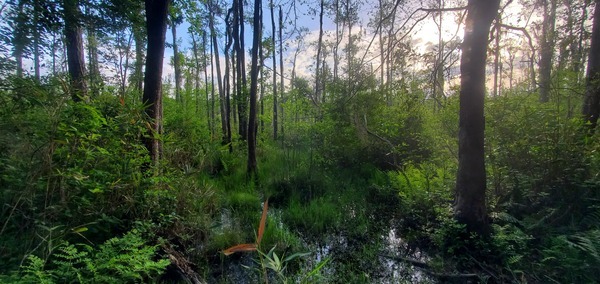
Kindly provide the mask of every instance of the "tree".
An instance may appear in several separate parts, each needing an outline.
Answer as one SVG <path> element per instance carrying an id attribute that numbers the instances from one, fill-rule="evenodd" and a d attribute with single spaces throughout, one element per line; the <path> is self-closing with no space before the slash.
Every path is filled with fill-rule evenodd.
<path id="1" fill-rule="evenodd" d="M 11 38 L 11 42 L 13 49 L 12 55 L 14 56 L 16 63 L 16 74 L 19 78 L 23 77 L 23 59 L 25 55 L 27 45 L 29 44 L 29 34 L 28 21 L 27 23 L 25 0 L 19 0 L 17 4 L 16 10 L 12 11 L 12 16 L 10 20 L 11 26 L 13 33 Z"/>
<path id="2" fill-rule="evenodd" d="M 539 70 L 540 98 L 540 102 L 548 102 L 550 94 L 552 64 L 553 60 L 552 59 L 554 54 L 555 32 L 556 4 L 556 0 L 542 0 L 543 10 L 542 34 L 540 52 Z"/>
<path id="3" fill-rule="evenodd" d="M 144 143 L 150 154 L 152 160 L 155 165 L 158 161 L 160 156 L 160 142 L 156 136 L 161 133 L 162 107 L 162 69 L 164 56 L 168 9 L 170 0 L 145 0 L 147 38 L 148 44 L 147 49 L 146 70 L 144 80 L 144 89 L 142 102 L 146 107 L 146 113 L 151 120 L 150 123 L 151 127 L 148 131 L 148 135 L 144 139 Z"/>
<path id="4" fill-rule="evenodd" d="M 251 176 L 256 174 L 257 166 L 256 158 L 257 116 L 257 94 L 259 66 L 258 65 L 258 51 L 261 40 L 262 18 L 262 6 L 261 0 L 255 0 L 254 7 L 254 15 L 253 24 L 254 28 L 251 63 L 251 73 L 250 100 L 247 138 L 248 148 L 248 154 L 247 173 Z"/>
<path id="5" fill-rule="evenodd" d="M 280 124 L 281 136 L 284 137 L 284 120 L 283 122 L 284 114 L 282 106 L 285 88 L 284 81 L 284 77 L 283 54 L 283 39 L 282 35 L 283 25 L 283 15 L 282 8 L 283 7 L 279 6 L 279 51 L 280 65 L 279 63 L 280 71 L 280 87 L 281 91 L 280 94 L 282 99 L 279 105 L 279 114 L 281 118 Z"/>
<path id="6" fill-rule="evenodd" d="M 72 91 L 72 96 L 74 101 L 80 101 L 87 96 L 87 85 L 85 79 L 85 65 L 81 21 L 81 13 L 78 0 L 63 0 L 63 6 L 64 20 L 65 24 L 64 29 L 66 44 L 68 69 Z"/>
<path id="7" fill-rule="evenodd" d="M 223 102 L 225 98 L 224 95 L 223 84 L 222 80 L 220 62 L 219 49 L 217 39 L 217 33 L 215 29 L 213 20 L 214 16 L 214 12 L 212 12 L 212 9 L 217 9 L 211 5 L 211 12 L 213 16 L 209 18 L 209 23 L 211 32 L 212 44 L 212 52 L 215 58 L 215 65 L 217 76 L 217 84 L 220 97 Z M 212 107 L 213 109 L 211 118 L 214 119 L 214 101 L 215 99 L 213 95 L 213 102 Z M 223 115 L 223 109 L 221 109 L 221 115 Z"/>
<path id="8" fill-rule="evenodd" d="M 171 5 L 170 13 L 170 22 L 171 30 L 173 41 L 172 45 L 174 54 L 173 59 L 174 76 L 175 86 L 175 96 L 177 102 L 182 103 L 183 101 L 181 90 L 181 55 L 179 51 L 177 36 L 177 26 L 183 22 L 183 17 L 179 7 L 175 5 Z"/>
<path id="9" fill-rule="evenodd" d="M 323 26 L 324 4 L 325 6 L 324 0 L 321 0 L 319 7 L 320 7 L 319 14 L 319 33 L 317 46 L 317 50 L 315 66 L 315 88 L 314 101 L 318 101 L 321 95 L 321 90 L 322 92 L 320 81 L 321 81 L 320 70 L 321 55 L 323 42 Z"/>
<path id="10" fill-rule="evenodd" d="M 485 83 L 485 74 L 488 40 L 491 24 L 497 14 L 499 6 L 499 0 L 486 1 L 480 0 L 468 0 L 467 14 L 460 69 L 461 75 L 461 80 L 459 122 L 459 149 L 458 156 L 459 160 L 456 185 L 455 216 L 458 222 L 465 224 L 469 232 L 476 232 L 485 235 L 489 232 L 489 226 L 487 218 L 485 194 L 486 188 L 486 175 L 484 155 L 484 130 L 485 126 L 484 111 Z"/>
<path id="11" fill-rule="evenodd" d="M 587 77 L 585 99 L 583 108 L 583 112 L 586 122 L 590 123 L 590 127 L 592 130 L 596 127 L 600 110 L 600 0 L 595 0 L 591 44 L 588 57 Z"/>
<path id="12" fill-rule="evenodd" d="M 278 115 L 277 92 L 277 66 L 276 62 L 277 54 L 275 46 L 276 46 L 276 29 L 274 17 L 274 5 L 272 0 L 271 0 L 269 5 L 270 7 L 270 13 L 272 29 L 272 36 L 271 40 L 272 46 L 273 78 L 273 135 L 273 139 L 277 141 L 278 131 Z"/>

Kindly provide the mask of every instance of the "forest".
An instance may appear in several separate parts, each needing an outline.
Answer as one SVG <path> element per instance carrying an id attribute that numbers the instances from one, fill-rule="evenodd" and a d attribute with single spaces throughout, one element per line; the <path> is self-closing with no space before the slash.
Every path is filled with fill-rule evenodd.
<path id="1" fill-rule="evenodd" d="M 0 283 L 600 283 L 600 134 L 596 132 L 600 108 L 600 0 L 143 0 L 0 0 Z"/>

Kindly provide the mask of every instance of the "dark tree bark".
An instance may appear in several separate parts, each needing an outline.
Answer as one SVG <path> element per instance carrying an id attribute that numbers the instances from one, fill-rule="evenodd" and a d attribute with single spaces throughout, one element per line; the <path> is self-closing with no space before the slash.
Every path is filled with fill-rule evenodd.
<path id="1" fill-rule="evenodd" d="M 556 0 L 543 0 L 544 17 L 542 25 L 542 37 L 540 51 L 540 58 L 539 67 L 540 101 L 545 102 L 549 102 L 550 93 L 553 56 L 554 55 L 555 31 L 556 5 Z"/>
<path id="2" fill-rule="evenodd" d="M 144 50 L 145 40 L 142 28 L 138 27 L 133 27 L 133 34 L 135 46 L 135 61 L 132 82 L 134 86 L 134 90 L 141 94 L 143 85 L 143 77 L 144 55 Z"/>
<path id="3" fill-rule="evenodd" d="M 499 80 L 502 80 L 499 78 L 500 72 L 501 57 L 500 48 L 500 43 L 501 33 L 500 29 L 501 25 L 501 16 L 502 15 L 498 14 L 496 20 L 494 28 L 495 41 L 494 52 L 494 69 L 493 96 L 500 96 Z"/>
<path id="4" fill-rule="evenodd" d="M 181 70 L 179 58 L 179 50 L 177 40 L 177 35 L 176 31 L 177 25 L 177 21 L 178 21 L 176 16 L 171 16 L 171 30 L 173 41 L 173 53 L 174 51 L 173 60 L 174 75 L 175 87 L 175 98 L 178 103 L 182 103 L 181 86 Z"/>
<path id="5" fill-rule="evenodd" d="M 14 21 L 12 42 L 13 48 L 13 56 L 15 57 L 16 65 L 16 74 L 18 78 L 23 78 L 23 58 L 25 53 L 25 49 L 27 45 L 28 38 L 27 17 L 25 11 L 25 0 L 19 0 L 17 5 L 17 9 L 13 21 Z"/>
<path id="6" fill-rule="evenodd" d="M 583 108 L 583 112 L 586 122 L 590 123 L 590 129 L 595 130 L 600 112 L 600 0 L 595 0 L 595 4 L 593 20 L 593 24 L 591 40 L 591 44 L 588 57 L 588 61 L 585 99 Z"/>
<path id="7" fill-rule="evenodd" d="M 99 68 L 98 41 L 96 35 L 96 29 L 94 20 L 89 20 L 86 29 L 87 47 L 88 55 L 88 63 L 89 81 L 91 96 L 94 97 L 98 96 L 101 88 L 102 80 Z M 91 19 L 93 15 L 90 3 L 85 3 L 85 10 L 86 18 Z"/>
<path id="8" fill-rule="evenodd" d="M 214 24 L 215 9 L 213 1 L 209 1 L 211 17 L 210 15 L 209 20 L 209 28 L 211 32 L 212 48 L 212 52 L 215 58 L 215 65 L 217 77 L 217 84 L 220 100 L 222 105 L 225 100 L 225 94 L 224 90 L 222 77 L 220 64 L 219 47 L 217 39 L 217 33 Z M 211 121 L 214 129 L 214 121 L 215 113 L 214 109 L 215 97 L 213 93 L 211 108 Z M 225 109 L 221 107 L 220 111 L 222 118 L 222 124 L 223 122 L 223 117 L 225 113 Z"/>
<path id="9" fill-rule="evenodd" d="M 194 80 L 195 84 L 194 88 L 195 106 L 195 113 L 198 114 L 199 112 L 199 101 L 200 79 L 200 73 L 201 67 L 200 63 L 199 48 L 197 42 L 195 33 L 190 33 L 192 40 L 192 47 L 194 59 Z M 202 40 L 203 38 L 202 44 L 204 48 L 206 45 L 206 37 L 204 32 Z M 205 55 L 202 57 L 205 58 Z M 205 48 L 202 49 L 205 50 Z"/>
<path id="10" fill-rule="evenodd" d="M 73 101 L 81 101 L 82 99 L 87 97 L 87 85 L 85 79 L 85 66 L 83 42 L 82 38 L 81 13 L 78 0 L 64 0 L 63 4 L 64 20 L 65 24 L 64 29 L 66 43 L 68 70 L 70 77 L 72 95 Z"/>
<path id="11" fill-rule="evenodd" d="M 456 186 L 455 215 L 457 221 L 466 225 L 468 231 L 486 235 L 490 232 L 487 217 L 485 193 L 486 189 L 486 176 L 484 156 L 484 121 L 485 74 L 488 39 L 492 21 L 496 17 L 499 6 L 499 0 L 484 1 L 480 0 L 469 0 L 468 4 L 464 40 L 462 47 L 461 66 L 460 65 L 461 78 L 459 125 L 459 161 Z"/>
<path id="12" fill-rule="evenodd" d="M 260 43 L 262 24 L 261 26 L 262 13 L 261 0 L 255 0 L 254 5 L 254 16 L 253 23 L 254 29 L 252 50 L 251 67 L 250 105 L 249 106 L 248 134 L 247 142 L 248 144 L 248 155 L 247 172 L 249 176 L 255 176 L 257 168 L 256 155 L 257 119 L 257 92 L 259 68 L 258 63 L 258 51 Z"/>
<path id="13" fill-rule="evenodd" d="M 260 69 L 259 75 L 260 73 L 260 95 L 258 99 L 259 100 L 260 110 L 259 129 L 260 133 L 265 131 L 264 126 L 264 119 L 261 118 L 264 117 L 264 104 L 265 90 L 264 67 L 265 58 L 264 55 L 264 46 L 261 42 L 259 49 Z M 261 31 L 264 30 L 264 25 L 261 25 Z M 262 34 L 261 37 L 262 39 Z"/>
<path id="14" fill-rule="evenodd" d="M 215 65 L 218 60 L 217 58 L 218 50 L 212 42 L 211 45 L 211 94 L 209 98 L 207 93 L 207 110 L 209 114 L 211 133 L 214 134 L 214 116 L 215 118 L 214 108 L 216 95 L 215 94 Z M 220 75 L 220 70 L 217 70 L 217 77 L 220 81 L 221 76 Z M 212 139 L 212 134 L 210 138 Z"/>
<path id="15" fill-rule="evenodd" d="M 33 3 L 32 36 L 33 40 L 34 69 L 34 74 L 37 81 L 39 81 L 41 76 L 40 71 L 40 48 L 42 40 L 40 32 L 41 30 L 40 21 L 40 10 L 42 9 L 41 4 L 39 0 L 34 0 Z"/>
<path id="16" fill-rule="evenodd" d="M 319 34 L 317 46 L 317 51 L 315 67 L 316 71 L 315 72 L 315 88 L 314 101 L 320 101 L 321 93 L 321 80 L 320 71 L 322 46 L 323 36 L 323 27 L 324 5 L 325 5 L 324 0 L 320 0 L 319 21 Z"/>
<path id="17" fill-rule="evenodd" d="M 244 25 L 243 18 L 243 0 L 234 0 L 232 9 L 234 17 L 233 28 L 234 46 L 236 62 L 235 61 L 236 79 L 237 84 L 233 84 L 236 88 L 236 103 L 238 111 L 238 120 L 239 124 L 238 131 L 241 140 L 247 140 L 247 109 L 246 82 L 245 67 L 244 34 L 243 29 Z"/>
<path id="18" fill-rule="evenodd" d="M 148 131 L 148 135 L 144 139 L 144 143 L 149 152 L 155 166 L 159 160 L 161 149 L 160 141 L 155 136 L 161 133 L 162 109 L 162 69 L 164 56 L 168 9 L 170 0 L 145 0 L 147 38 L 148 43 L 147 50 L 146 68 L 144 80 L 144 89 L 142 102 L 146 107 L 145 111 L 149 118 L 151 127 Z"/>
<path id="19" fill-rule="evenodd" d="M 280 86 L 281 90 L 280 94 L 281 98 L 281 102 L 279 104 L 279 114 L 281 119 L 279 123 L 281 132 L 282 140 L 284 136 L 284 112 L 282 103 L 283 103 L 284 94 L 285 90 L 284 80 L 284 76 L 283 53 L 283 41 L 282 37 L 283 23 L 283 15 L 282 8 L 283 7 L 279 6 L 279 54 L 280 62 L 279 67 L 280 65 Z"/>
<path id="20" fill-rule="evenodd" d="M 225 100 L 221 107 L 222 120 L 223 138 L 223 145 L 229 145 L 229 150 L 231 153 L 233 149 L 231 143 L 232 136 L 231 127 L 231 110 L 230 95 L 231 91 L 230 84 L 230 50 L 232 43 L 232 37 L 230 16 L 232 15 L 232 10 L 229 10 L 227 14 L 225 22 L 226 24 L 226 40 L 224 53 L 225 55 L 225 72 L 224 76 L 225 84 Z M 223 95 L 221 98 L 223 99 Z"/>
<path id="21" fill-rule="evenodd" d="M 277 141 L 278 135 L 278 108 L 277 97 L 278 99 L 277 92 L 277 67 L 276 60 L 277 56 L 276 47 L 276 30 L 274 12 L 274 5 L 272 0 L 270 2 L 270 13 L 272 29 L 272 39 L 271 39 L 273 50 L 272 49 L 273 75 L 272 81 L 273 89 L 273 139 Z"/>
<path id="22" fill-rule="evenodd" d="M 206 97 L 206 121 L 208 124 L 208 128 L 212 137 L 213 132 L 213 128 L 212 121 L 210 115 L 210 99 L 208 89 L 208 70 L 205 70 L 204 75 L 204 90 Z M 211 82 L 210 89 L 213 97 L 215 94 L 215 68 L 214 68 L 212 52 L 213 47 L 211 40 L 210 47 L 211 51 L 210 58 L 210 76 Z M 206 53 L 206 45 L 207 47 L 206 38 L 206 33 L 204 33 L 204 37 L 202 39 L 204 46 L 204 69 L 208 68 L 208 56 Z"/>

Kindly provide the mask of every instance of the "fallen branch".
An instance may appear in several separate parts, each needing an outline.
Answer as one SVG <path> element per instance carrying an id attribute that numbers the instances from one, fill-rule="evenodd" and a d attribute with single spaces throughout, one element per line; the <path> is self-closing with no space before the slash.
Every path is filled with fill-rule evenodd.
<path id="1" fill-rule="evenodd" d="M 461 280 L 471 279 L 476 280 L 480 278 L 479 274 L 466 273 L 468 274 L 456 273 L 440 273 L 432 271 L 431 266 L 425 262 L 413 259 L 403 257 L 395 256 L 380 254 L 382 257 L 399 262 L 408 263 L 415 267 L 421 268 L 424 272 L 431 276 L 432 276 L 441 280 Z"/>

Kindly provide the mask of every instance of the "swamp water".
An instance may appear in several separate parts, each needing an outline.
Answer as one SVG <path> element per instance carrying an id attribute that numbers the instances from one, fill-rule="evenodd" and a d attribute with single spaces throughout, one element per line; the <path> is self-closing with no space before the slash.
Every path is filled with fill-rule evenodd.
<path id="1" fill-rule="evenodd" d="M 308 255 L 290 262 L 285 274 L 289 283 L 299 283 L 304 275 L 310 272 L 323 261 L 328 260 L 319 273 L 322 277 L 317 281 L 311 281 L 307 283 L 435 283 L 436 281 L 418 268 L 408 263 L 395 260 L 389 257 L 404 257 L 424 262 L 428 260 L 427 256 L 418 249 L 409 251 L 407 243 L 399 236 L 395 232 L 391 226 L 382 226 L 380 221 L 378 226 L 368 226 L 366 234 L 358 234 L 344 230 L 337 233 L 329 233 L 319 238 L 304 236 L 300 233 L 301 239 Z M 208 280 L 208 283 L 264 283 L 261 273 L 261 267 L 258 261 L 258 252 L 239 253 L 223 258 L 220 266 Z M 226 210 L 221 217 L 222 226 L 236 226 L 235 221 L 231 217 L 231 213 Z M 268 217 L 276 220 L 275 225 L 283 227 L 281 212 L 276 209 L 271 209 Z M 269 271 L 269 283 L 281 283 L 280 279 L 271 271 Z M 297 252 L 288 252 L 286 256 Z M 299 262 L 302 266 L 298 267 Z"/>

